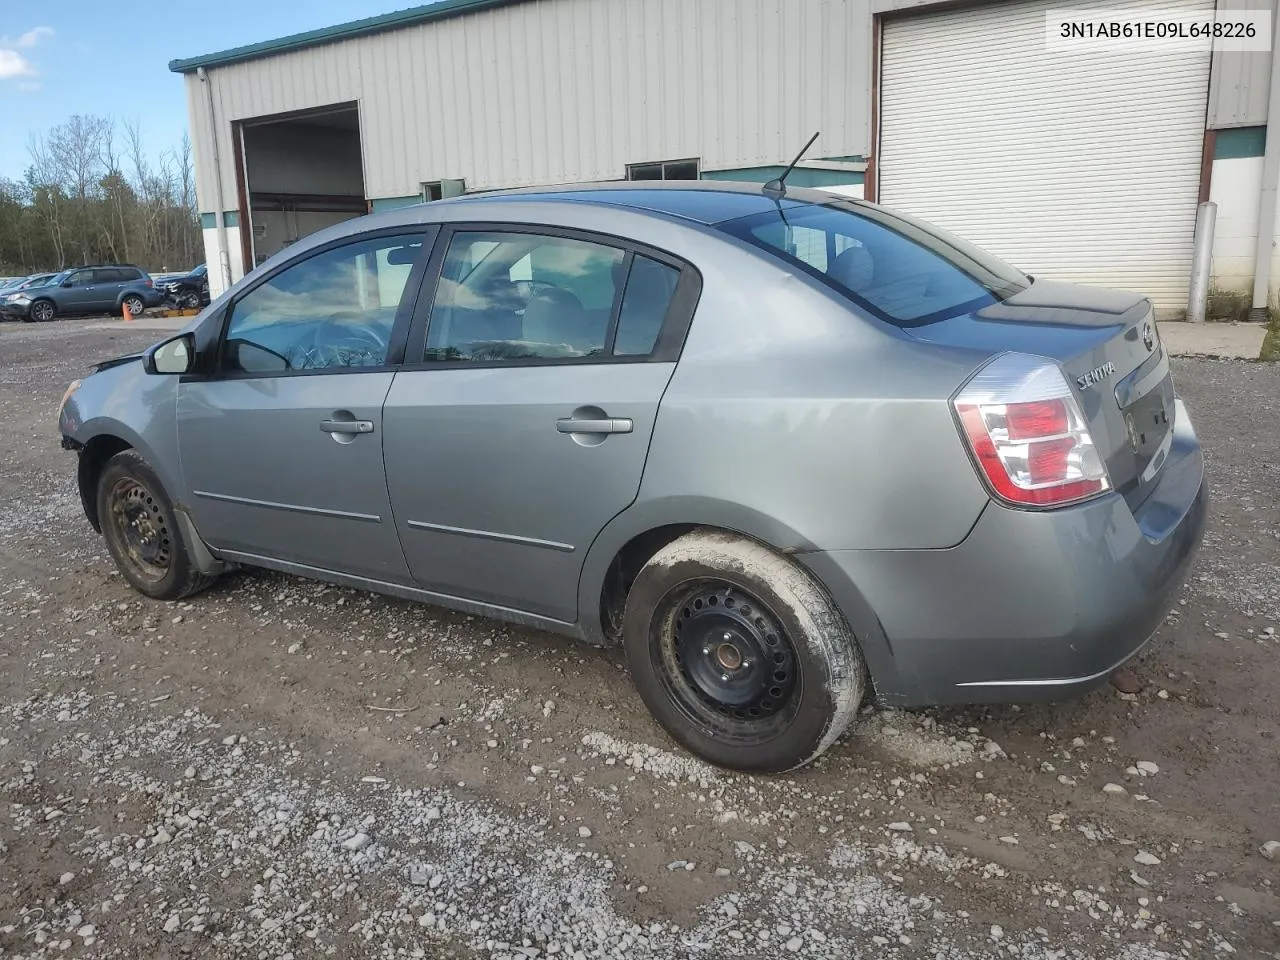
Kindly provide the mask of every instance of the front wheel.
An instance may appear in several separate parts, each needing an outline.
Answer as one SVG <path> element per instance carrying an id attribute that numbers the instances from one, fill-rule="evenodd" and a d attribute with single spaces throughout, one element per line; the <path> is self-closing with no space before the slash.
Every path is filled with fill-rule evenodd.
<path id="1" fill-rule="evenodd" d="M 104 467 L 99 479 L 97 494 L 98 516 L 107 547 L 119 571 L 136 590 L 156 600 L 177 600 L 207 588 L 217 578 L 198 572 L 178 529 L 172 505 L 157 476 L 145 459 L 132 450 L 125 450 L 112 457 Z"/>
<path id="2" fill-rule="evenodd" d="M 694 531 L 665 546 L 641 570 L 627 597 L 624 622 L 624 645 L 632 677 L 646 706 L 671 736 L 691 752 L 718 766 L 752 772 L 779 772 L 803 766 L 824 752 L 853 720 L 865 690 L 865 665 L 850 628 L 823 589 L 800 566 L 754 541 L 719 531 Z"/>
<path id="3" fill-rule="evenodd" d="M 50 300 L 36 300 L 29 308 L 27 320 L 37 322 L 45 322 L 52 321 L 56 315 L 56 307 Z"/>
<path id="4" fill-rule="evenodd" d="M 182 308 L 191 309 L 198 309 L 201 305 L 201 296 L 195 291 L 189 290 L 178 293 L 177 301 Z"/>

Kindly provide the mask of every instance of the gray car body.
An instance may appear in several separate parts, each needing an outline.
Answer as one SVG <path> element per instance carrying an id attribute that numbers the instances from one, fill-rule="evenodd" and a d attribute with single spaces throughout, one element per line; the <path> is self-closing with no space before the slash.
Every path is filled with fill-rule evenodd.
<path id="1" fill-rule="evenodd" d="M 118 312 L 127 295 L 139 296 L 147 307 L 157 307 L 163 302 L 164 294 L 153 286 L 148 286 L 144 275 L 135 280 L 116 280 L 66 287 L 52 281 L 63 274 L 56 274 L 48 283 L 26 287 L 19 290 L 30 299 L 22 303 L 4 303 L 0 296 L 0 312 L 23 318 L 30 314 L 32 304 L 42 299 L 53 302 L 58 316 Z M 4 291 L 5 294 L 20 292 L 16 289 Z M 75 269 L 98 269 L 92 267 Z"/>
<path id="2" fill-rule="evenodd" d="M 603 644 L 615 639 L 619 587 L 658 546 L 696 525 L 733 530 L 793 557 L 823 583 L 860 641 L 879 701 L 900 705 L 1035 699 L 1086 690 L 1138 650 L 1160 622 L 1202 539 L 1207 502 L 1201 449 L 1180 400 L 1164 469 L 1140 498 L 1116 492 L 1051 512 L 1014 509 L 992 501 L 958 432 L 949 400 L 986 361 L 1007 349 L 1078 354 L 1082 330 L 1049 321 L 1069 316 L 1112 334 L 1143 309 L 1141 297 L 1040 282 L 997 308 L 1027 315 L 1028 323 L 900 329 L 867 317 L 821 282 L 689 215 L 631 205 L 616 184 L 600 191 L 522 192 L 470 197 L 390 211 L 330 227 L 277 254 L 210 304 L 186 326 L 202 351 L 216 347 L 227 303 L 279 266 L 336 239 L 383 228 L 466 223 L 545 225 L 615 235 L 667 252 L 696 266 L 702 289 L 677 362 L 435 371 L 408 367 L 346 374 L 338 396 L 331 376 L 300 376 L 217 385 L 146 373 L 135 356 L 87 376 L 59 415 L 64 444 L 79 449 L 82 496 L 94 526 L 93 478 L 105 455 L 128 444 L 149 460 L 175 503 L 185 535 L 206 570 L 247 563 L 513 621 Z M 586 404 L 635 421 L 635 430 L 587 448 L 556 432 L 555 420 Z M 318 431 L 314 422 L 339 407 L 376 422 L 376 433 L 342 446 Z M 380 445 L 379 467 L 346 473 L 341 458 L 366 439 Z M 783 204 L 832 201 L 829 195 L 793 189 Z M 1162 349 L 1142 367 L 1144 377 L 1168 372 Z"/>

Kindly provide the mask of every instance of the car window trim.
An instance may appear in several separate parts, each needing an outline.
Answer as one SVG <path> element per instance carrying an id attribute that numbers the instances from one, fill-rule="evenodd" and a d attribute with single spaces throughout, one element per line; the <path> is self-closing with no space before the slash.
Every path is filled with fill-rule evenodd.
<path id="1" fill-rule="evenodd" d="M 574 366 L 637 363 L 673 363 L 679 359 L 701 295 L 702 275 L 695 265 L 680 256 L 634 239 L 606 232 L 539 222 L 486 221 L 457 221 L 441 225 L 416 304 L 400 369 L 407 371 L 547 366 Z M 623 250 L 633 264 L 635 254 L 642 255 L 679 271 L 679 278 L 654 346 L 650 353 L 637 355 L 552 358 L 514 358 L 491 360 L 428 361 L 420 358 L 424 355 L 431 312 L 452 238 L 456 233 L 526 233 L 598 244 Z M 629 265 L 622 291 L 615 291 L 609 336 L 614 338 L 621 313 L 621 303 L 630 274 Z"/>
<path id="2" fill-rule="evenodd" d="M 353 375 L 398 369 L 404 356 L 405 344 L 427 266 L 434 257 L 440 231 L 439 225 L 418 223 L 379 228 L 345 236 L 316 246 L 278 265 L 231 298 L 223 308 L 212 350 L 212 369 L 200 379 L 207 380 L 234 380 L 326 375 Z M 276 371 L 231 371 L 222 369 L 225 343 L 237 303 L 283 272 L 314 257 L 343 247 L 381 238 L 397 236 L 421 236 L 424 256 L 414 265 L 407 279 L 393 322 L 386 360 L 381 365 L 354 367 L 320 367 L 311 369 Z"/>

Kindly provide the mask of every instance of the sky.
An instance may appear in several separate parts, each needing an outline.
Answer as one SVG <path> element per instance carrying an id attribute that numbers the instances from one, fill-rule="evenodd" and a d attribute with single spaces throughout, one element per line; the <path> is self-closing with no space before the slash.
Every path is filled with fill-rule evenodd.
<path id="1" fill-rule="evenodd" d="M 31 131 L 44 132 L 76 112 L 139 122 L 149 154 L 155 155 L 178 144 L 188 126 L 182 77 L 168 71 L 168 62 L 416 6 L 413 0 L 153 0 L 0 0 L 0 177 L 20 179 L 29 163 L 27 144 Z"/>

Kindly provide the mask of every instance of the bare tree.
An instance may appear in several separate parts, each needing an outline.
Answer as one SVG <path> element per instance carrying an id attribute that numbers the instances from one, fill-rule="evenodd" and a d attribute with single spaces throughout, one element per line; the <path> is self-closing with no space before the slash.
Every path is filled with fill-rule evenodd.
<path id="1" fill-rule="evenodd" d="M 59 180 L 59 166 L 51 152 L 49 143 L 45 138 L 33 132 L 29 137 L 28 150 L 32 162 L 27 175 L 36 214 L 46 225 L 59 269 L 66 267 L 65 245 L 63 240 L 62 203 L 62 186 Z"/>
<path id="2" fill-rule="evenodd" d="M 96 192 L 102 176 L 103 143 L 110 125 L 105 118 L 75 114 L 64 123 L 53 128 L 48 135 L 49 153 L 60 168 L 59 180 L 70 195 L 79 201 L 75 208 L 81 260 L 87 263 L 91 258 L 89 236 L 92 230 L 92 210 L 87 202 L 92 194 Z"/>

